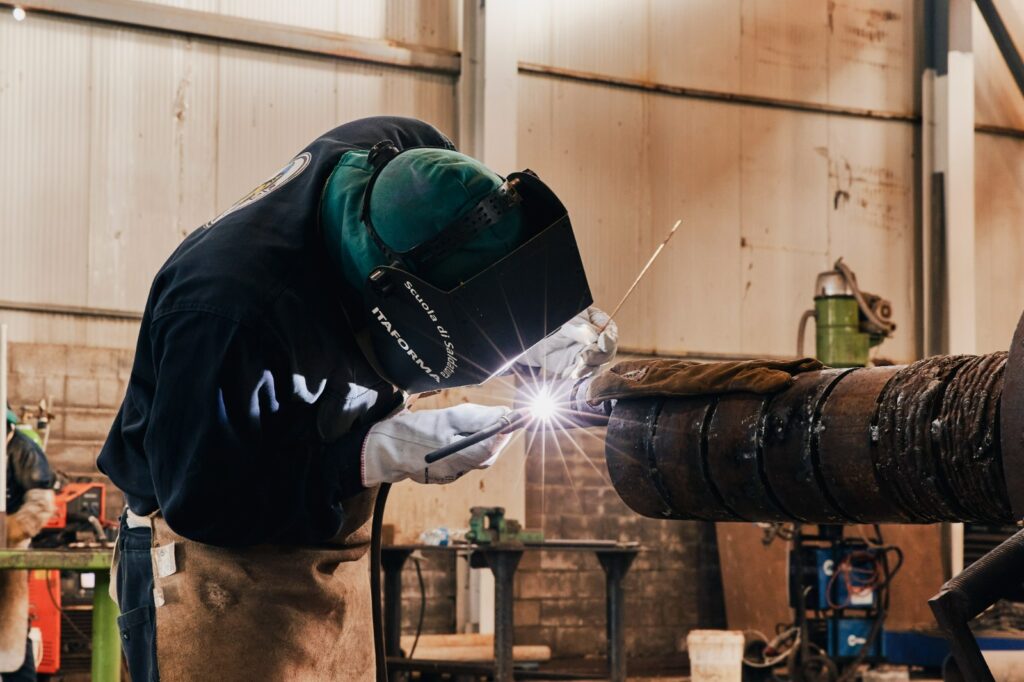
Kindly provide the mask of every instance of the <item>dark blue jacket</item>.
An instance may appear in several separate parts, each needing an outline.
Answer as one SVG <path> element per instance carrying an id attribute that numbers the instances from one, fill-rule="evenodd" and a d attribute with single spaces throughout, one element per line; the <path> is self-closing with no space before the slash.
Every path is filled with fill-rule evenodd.
<path id="1" fill-rule="evenodd" d="M 245 545 L 261 543 L 306 544 L 326 541 L 338 531 L 345 517 L 344 500 L 361 490 L 359 453 L 366 430 L 398 406 L 402 396 L 372 370 L 354 340 L 362 323 L 356 293 L 326 255 L 318 223 L 320 195 L 329 175 L 346 151 L 369 148 L 384 138 L 400 146 L 452 146 L 433 126 L 411 119 L 382 117 L 359 120 L 336 128 L 312 143 L 283 169 L 216 219 L 189 235 L 157 273 L 146 304 L 127 393 L 98 459 L 98 466 L 125 494 L 130 509 L 143 516 L 159 509 L 172 529 L 187 538 L 214 545 Z"/>

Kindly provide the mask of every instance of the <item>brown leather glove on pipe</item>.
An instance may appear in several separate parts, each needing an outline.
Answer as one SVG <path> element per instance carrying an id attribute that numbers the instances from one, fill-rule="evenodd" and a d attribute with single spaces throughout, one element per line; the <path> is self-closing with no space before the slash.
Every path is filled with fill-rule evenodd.
<path id="1" fill-rule="evenodd" d="M 647 397 L 673 397 L 746 392 L 758 394 L 770 394 L 785 390 L 793 383 L 793 375 L 823 369 L 823 365 L 815 359 L 805 358 L 789 361 L 755 360 L 706 363 L 681 360 L 659 359 L 622 361 L 591 380 L 587 396 L 590 402 Z"/>

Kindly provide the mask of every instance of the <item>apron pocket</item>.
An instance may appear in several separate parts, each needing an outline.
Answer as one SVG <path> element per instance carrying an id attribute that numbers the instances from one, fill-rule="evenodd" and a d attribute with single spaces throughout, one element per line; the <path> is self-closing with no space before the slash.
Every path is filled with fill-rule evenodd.
<path id="1" fill-rule="evenodd" d="M 146 605 L 131 610 L 118 617 L 117 622 L 122 646 L 133 682 L 157 682 L 159 678 L 156 661 L 155 638 L 155 621 L 154 606 Z"/>

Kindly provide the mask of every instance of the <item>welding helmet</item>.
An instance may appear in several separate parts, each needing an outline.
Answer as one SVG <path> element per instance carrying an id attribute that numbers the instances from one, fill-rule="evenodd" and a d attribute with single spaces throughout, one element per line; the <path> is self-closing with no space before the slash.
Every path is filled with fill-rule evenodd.
<path id="1" fill-rule="evenodd" d="M 416 148 L 400 151 L 390 140 L 376 144 L 365 159 L 373 170 L 361 196 L 360 227 L 382 259 L 369 269 L 362 285 L 363 301 L 369 317 L 372 359 L 386 380 L 411 393 L 478 384 L 503 371 L 520 355 L 592 303 L 592 297 L 566 209 L 551 190 L 530 170 L 499 178 L 473 159 L 449 150 Z M 438 205 L 444 206 L 449 164 L 461 169 L 455 193 L 465 200 L 438 224 Z M 494 182 L 479 196 L 461 191 L 468 187 L 466 168 L 472 178 L 490 176 Z M 432 219 L 436 229 L 416 230 L 417 221 Z M 483 171 L 473 173 L 471 164 L 478 164 Z"/>

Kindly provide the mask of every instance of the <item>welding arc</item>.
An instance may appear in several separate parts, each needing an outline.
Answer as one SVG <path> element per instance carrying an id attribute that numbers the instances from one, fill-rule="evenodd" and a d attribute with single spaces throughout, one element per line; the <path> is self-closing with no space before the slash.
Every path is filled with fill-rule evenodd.
<path id="1" fill-rule="evenodd" d="M 604 331 L 629 297 L 633 292 L 659 255 L 674 235 L 681 224 L 681 219 L 678 219 L 673 226 L 667 236 L 663 241 L 656 249 L 618 303 L 609 315 L 608 319 L 598 332 L 599 334 Z"/>
<path id="2" fill-rule="evenodd" d="M 513 430 L 525 426 L 529 412 L 525 409 L 518 409 L 511 412 L 504 416 L 497 422 L 491 426 L 463 437 L 426 455 L 425 460 L 428 464 L 436 462 L 454 453 L 501 433 Z"/>

